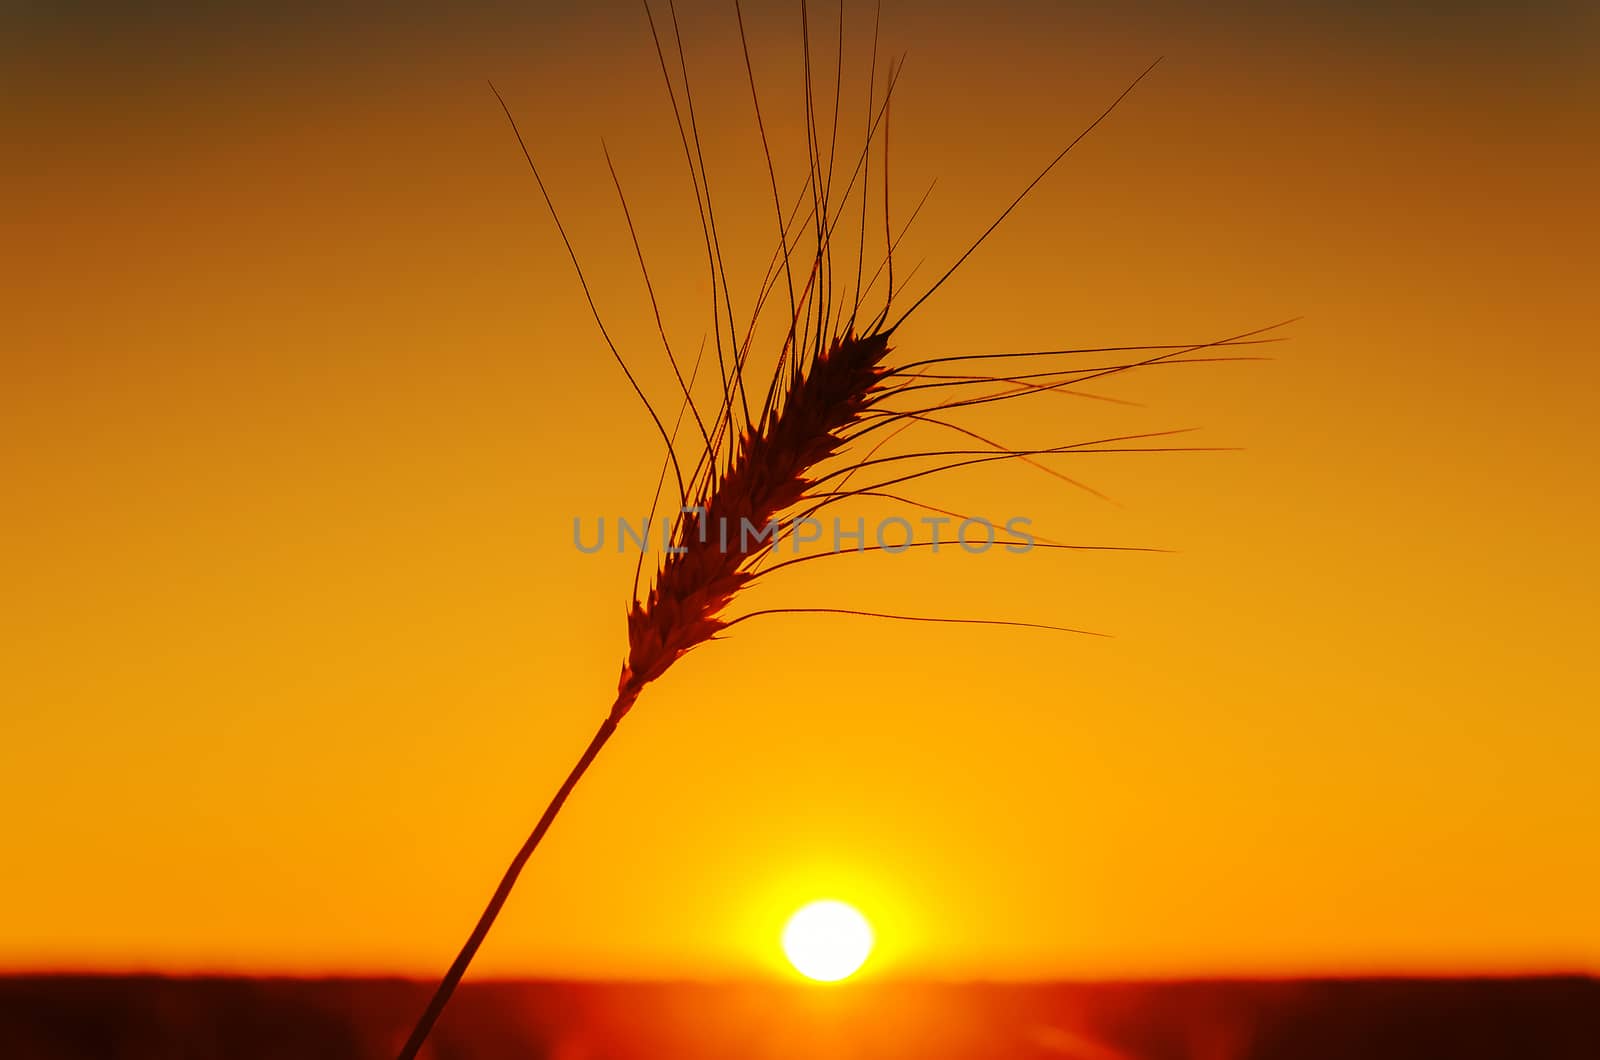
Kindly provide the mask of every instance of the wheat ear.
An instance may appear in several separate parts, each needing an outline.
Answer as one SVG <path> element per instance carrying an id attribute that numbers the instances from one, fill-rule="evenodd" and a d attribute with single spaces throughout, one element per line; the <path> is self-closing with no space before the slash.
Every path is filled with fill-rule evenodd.
<path id="1" fill-rule="evenodd" d="M 743 337 L 736 329 L 694 111 L 673 2 L 667 1 L 682 87 L 676 87 L 649 0 L 645 4 L 701 215 L 712 286 L 712 316 L 720 381 L 715 409 L 704 415 L 662 329 L 663 342 L 682 395 L 679 416 L 670 428 L 646 398 L 604 326 L 580 264 L 509 107 L 499 100 L 569 254 L 602 336 L 668 447 L 656 494 L 672 472 L 679 504 L 666 550 L 646 594 L 635 593 L 627 615 L 627 652 L 610 711 L 511 863 L 398 1056 L 415 1058 L 504 904 L 526 863 L 574 788 L 643 691 L 686 653 L 740 622 L 776 614 L 827 614 L 916 621 L 956 622 L 1084 633 L 1071 627 L 988 618 L 952 618 L 816 607 L 770 608 L 730 617 L 727 609 L 754 580 L 817 555 L 767 566 L 777 536 L 746 538 L 745 527 L 762 529 L 787 514 L 811 515 L 825 507 L 865 497 L 886 498 L 953 517 L 958 514 L 890 492 L 902 483 L 997 460 L 1022 460 L 1076 485 L 1083 485 L 1033 461 L 1042 455 L 1179 450 L 1126 445 L 1158 435 L 1128 435 L 1037 449 L 1014 449 L 941 418 L 948 411 L 1051 393 L 1098 397 L 1070 389 L 1089 380 L 1163 365 L 1255 358 L 1193 355 L 1267 341 L 1268 327 L 1215 342 L 970 354 L 892 363 L 890 340 L 902 324 L 935 293 L 1065 155 L 1113 110 L 1150 71 L 1146 70 L 1038 174 L 945 272 L 890 323 L 896 297 L 893 252 L 921 205 L 894 234 L 888 210 L 888 107 L 900 68 L 891 62 L 882 100 L 869 91 L 865 143 L 836 200 L 835 161 L 840 105 L 836 78 L 831 135 L 823 135 L 812 87 L 809 14 L 801 1 L 809 172 L 792 211 L 783 211 L 746 45 L 745 60 L 772 187 L 779 241 Z M 755 327 L 781 277 L 787 282 L 789 317 L 775 365 L 752 409 L 749 356 Z M 883 256 L 877 270 L 863 282 L 867 221 L 866 182 L 873 142 L 883 143 Z M 833 249 L 840 213 L 854 194 L 862 202 L 853 294 L 844 300 L 833 266 Z M 913 426 L 950 429 L 985 448 L 937 449 L 877 455 L 889 441 Z M 698 429 L 700 453 L 692 464 L 680 459 L 677 433 L 687 414 Z M 881 276 L 887 279 L 881 310 L 865 321 L 860 309 Z M 1063 357 L 1074 366 L 1027 372 L 982 370 L 990 364 L 1059 365 Z M 806 254 L 791 228 L 808 195 Z M 962 364 L 959 374 L 929 371 L 945 364 Z M 873 32 L 873 81 L 877 66 L 877 27 Z M 839 53 L 842 66 L 844 28 L 841 4 Z M 1092 548 L 1044 542 L 1044 548 Z M 872 482 L 850 485 L 864 471 Z"/>

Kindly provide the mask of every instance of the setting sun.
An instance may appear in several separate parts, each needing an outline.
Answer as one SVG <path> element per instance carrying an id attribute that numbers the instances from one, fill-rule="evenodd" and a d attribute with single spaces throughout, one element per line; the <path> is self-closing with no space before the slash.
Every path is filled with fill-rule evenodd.
<path id="1" fill-rule="evenodd" d="M 785 926 L 781 939 L 784 952 L 795 969 L 808 978 L 825 982 L 842 980 L 857 971 L 869 956 L 874 944 L 874 935 L 871 927 L 861 913 L 849 905 L 838 901 L 824 900 L 810 903 L 795 912 Z"/>

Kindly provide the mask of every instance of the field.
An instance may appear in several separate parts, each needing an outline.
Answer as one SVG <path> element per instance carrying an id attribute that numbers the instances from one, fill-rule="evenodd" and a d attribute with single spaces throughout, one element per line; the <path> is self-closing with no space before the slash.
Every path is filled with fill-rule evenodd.
<path id="1" fill-rule="evenodd" d="M 461 990 L 423 1055 L 443 1060 L 638 1058 L 907 1058 L 949 1060 L 1003 1057 L 1069 1057 L 1081 1060 L 1475 1060 L 1593 1060 L 1600 1055 L 1600 981 L 1578 977 L 1513 980 L 1356 980 L 1123 984 L 1002 984 L 862 983 L 823 989 L 772 983 L 471 982 Z M 380 1060 L 393 1054 L 426 996 L 428 985 L 398 980 L 199 979 L 49 977 L 0 979 L 0 1055 L 9 1060 L 182 1060 L 223 1057 L 233 1060 Z"/>

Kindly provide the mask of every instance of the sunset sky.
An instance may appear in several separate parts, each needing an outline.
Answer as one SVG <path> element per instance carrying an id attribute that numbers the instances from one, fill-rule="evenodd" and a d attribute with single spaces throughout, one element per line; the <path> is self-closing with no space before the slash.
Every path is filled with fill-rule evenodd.
<path id="1" fill-rule="evenodd" d="M 930 478 L 915 496 L 946 508 L 1023 516 L 1062 542 L 1170 547 L 1177 554 L 873 555 L 811 563 L 754 596 L 752 606 L 830 606 L 1069 624 L 1114 638 L 805 616 L 764 619 L 692 654 L 647 690 L 532 862 L 473 974 L 615 976 L 764 974 L 779 968 L 782 919 L 811 898 L 848 899 L 874 923 L 879 974 L 993 977 L 1600 970 L 1600 720 L 1596 657 L 1596 265 L 1600 33 L 1588 4 L 1369 3 L 891 3 L 883 10 L 883 53 L 909 57 L 891 116 L 891 210 L 898 221 L 939 180 L 897 257 L 897 282 L 925 288 L 1053 155 L 1157 55 L 1166 60 L 896 336 L 897 357 L 1216 339 L 1298 316 L 1270 361 L 1154 371 L 1086 388 L 1139 406 L 1047 398 L 965 421 L 1023 445 L 1193 425 L 1192 443 L 1240 452 L 1061 458 L 1110 503 L 1021 465 Z M 694 352 L 709 320 L 699 221 L 641 5 L 606 3 L 204 6 L 6 5 L 0 15 L 0 543 L 1 969 L 439 973 L 614 694 L 634 557 L 573 549 L 572 519 L 641 515 L 660 469 L 660 441 L 604 346 L 487 79 L 515 111 L 619 344 L 652 395 L 674 394 L 600 142 L 615 160 L 676 348 Z M 775 234 L 731 3 L 682 0 L 680 13 L 736 303 L 746 313 Z M 745 20 L 785 196 L 798 192 L 803 155 L 798 4 L 750 2 Z M 844 143 L 861 143 L 870 8 L 849 9 Z M 817 5 L 814 37 L 830 48 L 836 8 Z"/>

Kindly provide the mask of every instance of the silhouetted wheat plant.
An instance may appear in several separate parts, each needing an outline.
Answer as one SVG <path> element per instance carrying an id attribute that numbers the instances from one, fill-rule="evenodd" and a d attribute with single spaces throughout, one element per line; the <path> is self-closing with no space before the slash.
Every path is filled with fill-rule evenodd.
<path id="1" fill-rule="evenodd" d="M 751 584 L 781 568 L 826 557 L 816 553 L 771 563 L 780 534 L 760 531 L 854 500 L 874 498 L 962 518 L 897 492 L 904 484 L 960 468 L 1007 460 L 1026 461 L 1062 478 L 1035 458 L 1079 453 L 1196 451 L 1146 443 L 1178 431 L 1100 438 L 1032 449 L 1013 449 L 945 417 L 964 409 L 1064 392 L 1087 381 L 1163 365 L 1246 358 L 1217 351 L 1271 340 L 1268 327 L 1212 342 L 963 354 L 919 359 L 899 357 L 892 342 L 900 329 L 1041 182 L 1156 67 L 1154 62 L 1050 160 L 946 270 L 901 307 L 905 288 L 896 286 L 894 252 L 927 198 L 926 193 L 896 231 L 890 214 L 889 139 L 891 103 L 904 61 L 889 61 L 878 93 L 878 13 L 874 14 L 868 89 L 860 151 L 839 157 L 845 5 L 840 3 L 831 108 L 817 98 L 808 4 L 799 2 L 808 169 L 790 210 L 783 206 L 740 5 L 734 0 L 751 100 L 767 165 L 777 246 L 741 333 L 732 302 L 676 10 L 668 0 L 664 17 L 645 0 L 645 10 L 699 210 L 711 282 L 711 330 L 718 374 L 714 404 L 693 396 L 701 360 L 687 369 L 672 350 L 617 173 L 606 155 L 678 391 L 678 413 L 670 427 L 648 398 L 606 328 L 581 263 L 508 104 L 494 90 L 563 242 L 602 337 L 660 435 L 667 451 L 650 514 L 675 500 L 668 540 L 646 592 L 639 592 L 645 553 L 641 550 L 627 622 L 627 651 L 612 708 L 517 854 L 399 1055 L 415 1057 L 496 918 L 521 871 L 572 790 L 646 687 L 689 651 L 744 621 L 780 614 L 850 615 L 889 620 L 992 625 L 1086 634 L 1072 627 L 985 617 L 930 616 L 807 606 L 729 612 Z M 957 446 L 879 455 L 889 441 L 915 425 L 937 427 L 966 440 Z M 751 355 L 757 324 L 783 290 L 786 302 L 780 347 L 758 367 Z M 1109 547 L 1060 544 L 1034 537 L 1029 548 L 1069 549 Z M 911 541 L 891 548 L 931 547 L 932 541 Z M 874 176 L 872 159 L 876 147 L 882 159 Z"/>

